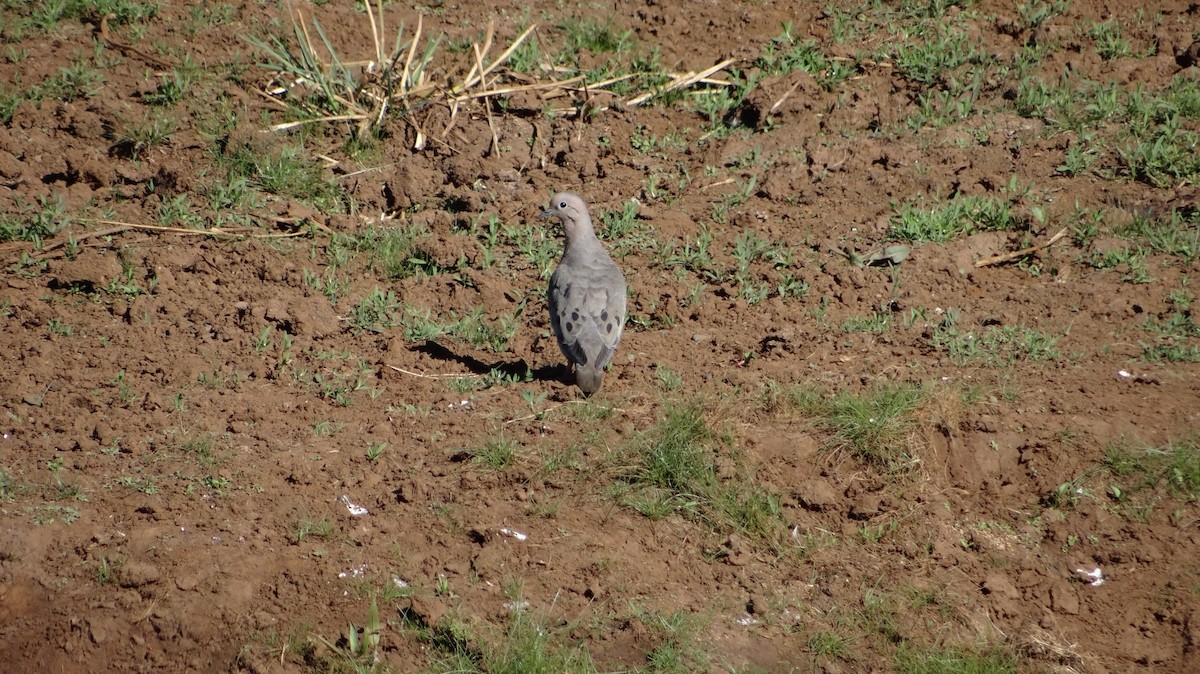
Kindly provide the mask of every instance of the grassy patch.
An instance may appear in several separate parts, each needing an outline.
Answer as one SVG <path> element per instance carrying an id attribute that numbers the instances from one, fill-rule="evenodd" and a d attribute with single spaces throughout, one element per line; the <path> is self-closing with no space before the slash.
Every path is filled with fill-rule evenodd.
<path id="1" fill-rule="evenodd" d="M 899 674 L 1016 674 L 1018 671 L 1016 658 L 1001 649 L 977 649 L 948 646 L 919 647 L 904 643 L 898 651 L 893 662 Z"/>
<path id="2" fill-rule="evenodd" d="M 815 422 L 832 436 L 828 444 L 831 448 L 848 450 L 857 457 L 884 467 L 890 470 L 912 465 L 910 438 L 916 424 L 915 414 L 924 397 L 922 389 L 909 385 L 883 385 L 862 393 L 847 391 L 828 396 L 815 389 L 799 387 L 790 393 L 791 402 L 802 414 L 814 418 Z"/>
<path id="3" fill-rule="evenodd" d="M 44 239 L 50 237 L 67 228 L 72 224 L 72 217 L 68 214 L 64 201 L 59 197 L 51 198 L 47 197 L 39 200 L 37 206 L 25 206 L 16 214 L 6 214 L 0 217 L 0 241 L 29 241 L 40 247 Z"/>
<path id="4" fill-rule="evenodd" d="M 718 466 L 723 466 L 722 475 L 735 471 L 727 452 L 727 444 L 709 428 L 703 408 L 698 403 L 675 403 L 668 407 L 662 420 L 635 440 L 625 449 L 634 462 L 613 489 L 619 499 L 626 505 L 649 517 L 658 518 L 673 513 L 680 513 L 709 521 L 716 526 L 750 534 L 763 539 L 770 539 L 780 530 L 779 505 L 775 496 L 749 480 L 735 477 L 718 477 Z"/>
<path id="5" fill-rule="evenodd" d="M 397 280 L 420 275 L 433 275 L 450 271 L 439 266 L 430 252 L 418 244 L 430 235 L 428 229 L 418 225 L 410 225 L 401 227 L 370 227 L 358 234 L 337 234 L 331 239 L 327 253 L 331 260 L 346 260 L 345 252 L 365 253 L 371 269 L 383 274 L 388 280 Z M 457 267 L 461 267 L 466 262 L 461 262 Z"/>
<path id="6" fill-rule="evenodd" d="M 517 441 L 507 437 L 501 433 L 487 440 L 482 446 L 463 450 L 474 462 L 494 470 L 504 470 L 511 466 L 517 457 L 520 446 Z"/>
<path id="7" fill-rule="evenodd" d="M 297 523 L 294 535 L 294 540 L 298 544 L 309 538 L 327 538 L 333 535 L 334 531 L 333 523 L 327 518 L 316 520 L 308 518 L 304 518 Z"/>
<path id="8" fill-rule="evenodd" d="M 1022 361 L 1040 362 L 1058 360 L 1061 356 L 1057 347 L 1058 337 L 1049 333 L 1039 331 L 1023 326 L 986 326 L 978 330 L 963 329 L 959 324 L 961 313 L 949 309 L 943 316 L 942 320 L 927 333 L 929 343 L 934 349 L 947 354 L 955 364 L 979 363 L 994 367 L 1004 367 Z"/>
<path id="9" fill-rule="evenodd" d="M 305 201 L 324 211 L 329 212 L 340 210 L 344 196 L 341 188 L 330 180 L 325 169 L 306 155 L 301 145 L 285 145 L 277 147 L 263 147 L 253 143 L 231 141 L 221 147 L 217 159 L 218 164 L 226 169 L 228 180 L 243 179 L 256 188 L 266 193 Z"/>
<path id="10" fill-rule="evenodd" d="M 1141 357 L 1150 362 L 1200 362 L 1200 328 L 1191 312 L 1191 305 L 1194 298 L 1190 291 L 1180 289 L 1170 294 L 1172 308 L 1165 316 L 1148 318 L 1142 325 L 1143 330 L 1150 336 L 1150 341 L 1139 341 L 1142 350 Z"/>
<path id="11" fill-rule="evenodd" d="M 922 207 L 915 202 L 904 204 L 889 221 L 889 236 L 908 241 L 943 243 L 958 237 L 984 231 L 1008 231 L 1028 229 L 1029 220 L 1016 213 L 1011 202 L 994 197 L 971 195 L 962 195 L 939 205 Z"/>
<path id="12" fill-rule="evenodd" d="M 482 306 L 477 306 L 467 313 L 459 316 L 452 313 L 441 319 L 435 318 L 429 309 L 421 310 L 410 306 L 401 320 L 406 338 L 413 342 L 436 341 L 443 336 L 449 336 L 460 340 L 476 348 L 498 353 L 508 351 L 509 344 L 520 324 L 518 320 L 524 308 L 523 303 L 511 314 L 501 315 L 498 319 L 490 320 L 484 317 Z"/>
<path id="13" fill-rule="evenodd" d="M 1103 464 L 1113 479 L 1108 489 L 1108 496 L 1119 503 L 1148 489 L 1162 488 L 1173 497 L 1189 502 L 1200 502 L 1200 441 L 1193 437 L 1158 447 L 1137 447 L 1118 443 L 1110 445 L 1106 451 Z"/>

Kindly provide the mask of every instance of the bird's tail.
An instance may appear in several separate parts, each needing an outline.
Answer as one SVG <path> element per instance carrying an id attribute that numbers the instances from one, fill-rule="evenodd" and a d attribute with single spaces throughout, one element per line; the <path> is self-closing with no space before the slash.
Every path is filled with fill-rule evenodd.
<path id="1" fill-rule="evenodd" d="M 590 366 L 577 366 L 576 371 L 576 381 L 579 388 L 587 395 L 591 395 L 600 389 L 603 381 L 604 373 L 602 369 Z"/>

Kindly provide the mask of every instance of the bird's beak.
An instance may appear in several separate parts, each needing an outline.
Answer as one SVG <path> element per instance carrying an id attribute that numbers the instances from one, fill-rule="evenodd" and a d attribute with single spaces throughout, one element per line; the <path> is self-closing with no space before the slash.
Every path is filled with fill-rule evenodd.
<path id="1" fill-rule="evenodd" d="M 538 217 L 538 221 L 545 221 L 556 217 L 555 212 L 549 209 L 543 209 Z"/>

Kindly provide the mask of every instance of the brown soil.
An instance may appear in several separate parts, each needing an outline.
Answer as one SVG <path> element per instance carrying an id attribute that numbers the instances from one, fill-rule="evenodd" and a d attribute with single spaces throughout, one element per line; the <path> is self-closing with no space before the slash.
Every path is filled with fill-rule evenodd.
<path id="1" fill-rule="evenodd" d="M 1076 262 L 1086 252 L 1068 238 L 1025 263 L 974 268 L 974 260 L 1047 240 L 1057 226 L 1018 235 L 984 234 L 916 248 L 898 269 L 853 266 L 837 250 L 868 251 L 882 242 L 895 204 L 915 195 L 1002 194 L 1011 176 L 1035 189 L 1019 206 L 1041 206 L 1049 223 L 1067 222 L 1077 205 L 1123 217 L 1195 198 L 1194 188 L 1058 174 L 1068 144 L 1037 119 L 1002 114 L 916 133 L 889 133 L 918 106 L 909 84 L 886 64 L 872 64 L 840 93 L 796 75 L 762 82 L 742 111 L 761 127 L 700 141 L 706 119 L 680 105 L 603 109 L 587 119 L 543 116 L 541 99 L 519 97 L 493 117 L 501 151 L 491 153 L 488 120 L 476 103 L 464 107 L 448 137 L 413 153 L 413 130 L 397 120 L 371 159 L 347 159 L 340 127 L 308 133 L 306 151 L 340 161 L 329 171 L 355 203 L 323 212 L 282 197 L 259 208 L 262 233 L 287 233 L 286 224 L 306 217 L 324 227 L 303 238 L 211 238 L 129 229 L 40 253 L 24 243 L 4 244 L 0 468 L 8 478 L 0 505 L 0 661 L 9 672 L 299 671 L 327 656 L 329 642 L 364 620 L 369 594 L 400 578 L 414 594 L 384 606 L 383 659 L 398 672 L 428 667 L 432 651 L 400 616 L 435 624 L 449 613 L 482 634 L 507 620 L 513 585 L 564 641 L 582 640 L 602 671 L 641 667 L 660 635 L 646 616 L 680 611 L 696 616 L 710 671 L 888 671 L 894 643 L 1002 644 L 1031 670 L 1200 672 L 1200 539 L 1196 504 L 1157 487 L 1143 522 L 1113 507 L 1099 464 L 1112 441 L 1164 445 L 1196 429 L 1200 410 L 1200 366 L 1140 360 L 1143 322 L 1168 315 L 1167 294 L 1200 272 L 1196 264 L 1151 254 L 1146 285 Z M 77 60 L 102 64 L 103 82 L 83 100 L 21 104 L 0 134 L 0 202 L 10 215 L 58 196 L 72 213 L 149 224 L 172 197 L 201 194 L 214 181 L 211 134 L 199 127 L 215 106 L 244 121 L 226 136 L 266 148 L 294 140 L 259 130 L 283 117 L 257 90 L 271 80 L 242 36 L 288 17 L 251 2 L 223 25 L 185 32 L 190 10 L 165 5 L 140 36 L 114 23 L 115 38 L 193 59 L 209 74 L 207 95 L 183 100 L 169 141 L 132 157 L 120 130 L 145 118 L 162 68 L 137 52 L 101 45 L 94 17 L 64 20 L 52 31 L 9 41 L 29 56 L 0 66 L 8 90 L 42 81 Z M 791 269 L 808 296 L 747 304 L 731 280 L 712 281 L 699 305 L 686 300 L 700 278 L 633 246 L 620 259 L 631 287 L 631 323 L 602 395 L 612 414 L 593 420 L 583 413 L 548 331 L 538 269 L 519 256 L 485 267 L 467 223 L 494 215 L 513 227 L 531 221 L 554 190 L 577 190 L 601 213 L 639 198 L 638 223 L 656 240 L 681 246 L 712 226 L 716 266 L 731 269 L 734 240 L 748 228 L 797 252 Z M 740 471 L 779 498 L 784 529 L 774 544 L 677 514 L 654 521 L 613 500 L 611 457 L 657 422 L 670 399 L 700 400 Z M 728 57 L 752 60 L 786 20 L 795 34 L 839 54 L 821 3 L 615 2 L 602 10 L 676 71 L 701 69 Z M 908 381 L 926 386 L 931 400 L 910 440 L 919 466 L 899 473 L 825 447 L 829 435 L 804 416 L 769 402 L 770 385 L 820 384 L 829 395 Z M 1080 1 L 1045 29 L 1063 48 L 1042 64 L 1048 80 L 1069 67 L 1084 78 L 1160 88 L 1181 70 L 1199 14 L 1189 2 L 1164 2 L 1158 33 L 1126 35 L 1158 46 L 1158 56 L 1103 61 L 1071 40 L 1098 15 L 1132 18 L 1144 5 L 1120 0 L 1095 9 Z M 390 281 L 356 257 L 352 281 L 337 305 L 305 284 L 305 272 L 324 273 L 329 231 L 360 231 L 383 215 L 433 231 L 421 248 L 443 267 L 468 259 L 463 272 Z M 510 348 L 497 354 L 456 340 L 410 342 L 400 327 L 355 331 L 346 312 L 376 285 L 433 314 L 510 315 L 529 298 Z M 1058 338 L 1056 360 L 958 364 L 931 344 L 931 332 L 945 311 L 958 311 L 961 330 L 1028 326 Z M 452 39 L 476 38 L 493 16 L 499 45 L 516 36 L 524 4 L 440 2 L 423 25 Z M 1018 49 L 1009 2 L 976 5 L 978 42 L 1003 59 Z M 335 3 L 310 9 L 347 53 L 368 44 L 362 15 Z M 520 444 L 515 465 L 501 472 L 464 459 L 464 451 L 500 434 Z M 464 395 L 435 375 L 487 372 L 496 366 L 533 378 Z M 892 644 L 856 622 L 876 597 L 887 597 L 896 613 Z M 842 331 L 846 318 L 891 314 L 884 334 Z M 752 196 L 715 224 L 712 208 L 753 178 Z M 814 652 L 813 635 L 849 634 L 842 658 Z M 597 10 L 540 2 L 546 25 Z M 631 139 L 673 135 L 685 142 L 638 153 Z M 339 405 L 312 377 L 361 388 Z M 1071 506 L 1048 507 L 1057 488 L 1080 489 Z M 331 535 L 297 535 L 304 521 L 333 523 Z M 669 199 L 646 194 L 646 179 L 663 173 Z M 572 468 L 547 470 L 546 457 L 574 451 Z M 1107 582 L 1091 587 L 1075 571 L 1099 566 Z M 139 284 L 143 293 L 101 292 L 114 280 Z M 660 374 L 679 374 L 684 391 L 664 393 Z M 45 256 L 46 267 L 15 265 L 24 253 Z M 549 392 L 539 416 L 523 398 Z M 397 7 L 390 20 L 415 24 L 416 14 Z M 278 337 L 295 335 L 285 367 Z M 351 518 L 341 496 L 370 510 Z M 903 597 L 934 596 L 933 609 Z M 102 228 L 81 220 L 73 234 Z M 254 348 L 267 327 L 274 341 Z M 374 462 L 366 449 L 387 443 Z"/>

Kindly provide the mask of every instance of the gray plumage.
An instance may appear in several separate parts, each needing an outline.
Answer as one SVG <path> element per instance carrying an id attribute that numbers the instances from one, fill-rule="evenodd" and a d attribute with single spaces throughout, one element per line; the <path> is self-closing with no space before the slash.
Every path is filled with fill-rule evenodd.
<path id="1" fill-rule="evenodd" d="M 564 253 L 551 279 L 547 297 L 552 330 L 562 353 L 575 367 L 577 385 L 588 396 L 601 388 L 605 368 L 612 360 L 620 341 L 626 316 L 626 283 L 622 273 L 597 238 L 586 206 L 579 196 L 569 193 L 560 193 L 554 196 L 549 209 L 543 213 L 543 218 L 557 218 L 562 222 L 565 238 Z"/>

